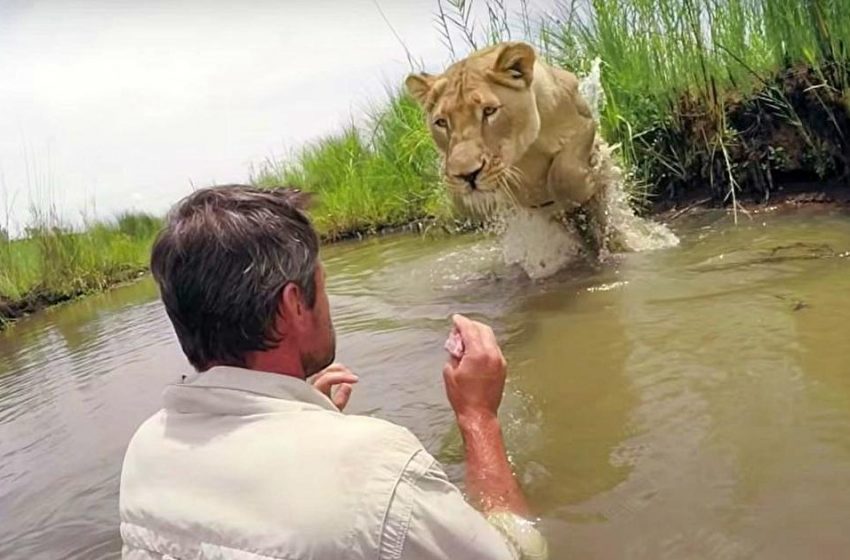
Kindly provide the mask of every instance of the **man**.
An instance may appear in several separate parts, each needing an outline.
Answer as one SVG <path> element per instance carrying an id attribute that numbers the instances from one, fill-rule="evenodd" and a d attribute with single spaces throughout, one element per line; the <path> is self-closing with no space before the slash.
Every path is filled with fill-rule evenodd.
<path id="1" fill-rule="evenodd" d="M 450 356 L 443 371 L 446 391 L 465 443 L 467 491 L 484 515 L 467 504 L 440 467 L 408 430 L 378 419 L 341 414 L 358 378 L 342 365 L 334 364 L 335 342 L 317 236 L 303 212 L 305 197 L 288 189 L 266 191 L 238 185 L 203 189 L 186 198 L 172 211 L 153 248 L 151 266 L 165 307 L 186 357 L 198 372 L 164 390 L 164 407 L 139 428 L 127 449 L 121 478 L 120 511 L 125 560 L 176 559 L 365 559 L 386 560 L 543 558 L 546 546 L 533 527 L 522 519 L 529 511 L 508 463 L 497 416 L 505 380 L 505 361 L 490 328 L 457 315 L 453 325 L 465 348 L 460 360 Z"/>

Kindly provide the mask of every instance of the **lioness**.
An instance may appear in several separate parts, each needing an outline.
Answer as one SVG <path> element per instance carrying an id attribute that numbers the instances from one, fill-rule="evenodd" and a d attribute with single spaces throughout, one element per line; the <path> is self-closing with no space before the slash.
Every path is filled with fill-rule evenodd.
<path id="1" fill-rule="evenodd" d="M 579 93 L 577 77 L 571 72 L 550 66 L 537 59 L 533 47 L 521 42 L 506 42 L 478 51 L 450 66 L 442 75 L 412 74 L 406 78 L 407 91 L 423 106 L 428 115 L 431 135 L 444 157 L 445 180 L 451 191 L 470 207 L 490 206 L 493 198 L 501 193 L 523 207 L 572 211 L 588 202 L 597 191 L 599 182 L 590 175 L 595 144 L 596 126 L 589 106 Z"/>

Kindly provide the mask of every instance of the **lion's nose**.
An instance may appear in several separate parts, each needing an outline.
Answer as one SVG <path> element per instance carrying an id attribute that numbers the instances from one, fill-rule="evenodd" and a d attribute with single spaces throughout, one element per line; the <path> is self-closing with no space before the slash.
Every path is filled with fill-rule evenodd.
<path id="1" fill-rule="evenodd" d="M 468 183 L 471 189 L 476 190 L 476 180 L 486 165 L 482 162 L 481 166 L 477 169 L 469 173 L 456 174 L 455 177 L 464 181 Z"/>

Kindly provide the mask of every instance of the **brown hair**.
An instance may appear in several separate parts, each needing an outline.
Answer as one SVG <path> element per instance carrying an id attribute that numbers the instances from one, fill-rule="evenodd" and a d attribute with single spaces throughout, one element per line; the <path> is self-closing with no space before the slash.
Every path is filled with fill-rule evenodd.
<path id="1" fill-rule="evenodd" d="M 281 342 L 281 336 L 274 328 L 282 289 L 291 282 L 299 286 L 309 308 L 315 304 L 316 294 L 315 276 L 319 246 L 318 238 L 304 210 L 309 202 L 305 194 L 290 188 L 260 189 L 245 185 L 222 185 L 199 190 L 180 201 L 169 213 L 164 229 L 159 233 L 152 250 L 151 269 L 159 288 L 161 297 L 185 355 L 198 372 L 217 365 L 244 366 L 246 352 L 271 349 Z"/>

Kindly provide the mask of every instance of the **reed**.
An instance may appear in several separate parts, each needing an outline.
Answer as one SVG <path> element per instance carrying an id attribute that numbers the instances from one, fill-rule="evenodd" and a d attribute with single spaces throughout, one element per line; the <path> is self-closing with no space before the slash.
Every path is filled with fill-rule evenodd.
<path id="1" fill-rule="evenodd" d="M 437 153 L 425 128 L 423 116 L 415 101 L 400 93 L 393 93 L 384 107 L 372 111 L 368 122 L 359 129 L 351 125 L 337 134 L 324 138 L 303 148 L 291 159 L 265 162 L 251 180 L 259 186 L 282 185 L 292 186 L 315 194 L 315 205 L 312 212 L 316 227 L 325 238 L 333 239 L 354 233 L 368 233 L 383 227 L 404 224 L 416 219 L 449 217 L 450 211 L 440 180 Z"/>
<path id="2" fill-rule="evenodd" d="M 630 172 L 631 197 L 641 209 L 651 207 L 650 203 L 705 195 L 737 208 L 739 196 L 767 199 L 786 181 L 827 181 L 848 175 L 850 163 L 850 2 L 839 0 L 562 0 L 546 11 L 534 14 L 525 0 L 435 0 L 435 29 L 452 59 L 462 58 L 470 51 L 498 41 L 522 39 L 533 43 L 548 61 L 582 75 L 596 56 L 604 62 L 602 79 L 607 97 L 600 123 L 604 137 L 619 149 L 617 155 Z M 321 203 L 314 213 L 320 228 L 331 238 L 427 216 L 452 216 L 440 184 L 437 154 L 431 145 L 420 109 L 400 92 L 393 92 L 385 108 L 374 111 L 364 131 L 352 126 L 335 135 L 323 138 L 286 160 L 266 163 L 255 180 L 259 184 L 289 183 L 318 194 Z"/>
<path id="3" fill-rule="evenodd" d="M 596 56 L 603 61 L 602 81 L 606 94 L 600 128 L 633 178 L 631 198 L 643 209 L 648 202 L 707 196 L 736 208 L 741 197 L 767 199 L 785 184 L 794 181 L 822 182 L 846 179 L 850 173 L 850 1 L 839 0 L 559 0 L 554 7 L 535 14 L 526 0 L 435 0 L 435 29 L 451 58 L 459 59 L 472 50 L 498 41 L 523 39 L 536 45 L 546 60 L 582 75 Z M 324 238 L 331 240 L 425 219 L 445 222 L 458 217 L 441 183 L 438 157 L 419 107 L 399 89 L 389 90 L 385 101 L 372 109 L 366 122 L 312 142 L 287 158 L 263 162 L 250 178 L 256 185 L 291 185 L 316 194 L 313 219 Z M 149 215 L 129 213 L 76 230 L 60 223 L 49 204 L 36 208 L 24 239 L 8 239 L 8 224 L 0 230 L 0 318 L 11 303 L 44 296 L 59 299 L 102 288 L 147 267 L 150 246 L 161 220 Z"/>
<path id="4" fill-rule="evenodd" d="M 838 0 L 593 0 L 585 11 L 571 17 L 543 18 L 550 56 L 564 64 L 579 67 L 597 55 L 605 62 L 603 78 L 608 103 L 601 122 L 607 139 L 619 143 L 630 167 L 659 195 L 675 196 L 686 191 L 702 191 L 729 203 L 739 194 L 767 198 L 786 180 L 824 181 L 847 173 L 850 135 L 850 3 Z"/>
<path id="5" fill-rule="evenodd" d="M 62 224 L 53 212 L 36 211 L 23 237 L 11 240 L 7 235 L 0 236 L 0 326 L 11 319 L 42 307 L 106 288 L 118 282 L 133 278 L 147 269 L 152 242 L 161 224 L 161 219 L 142 213 L 123 213 L 112 220 L 92 222 L 76 229 Z"/>

